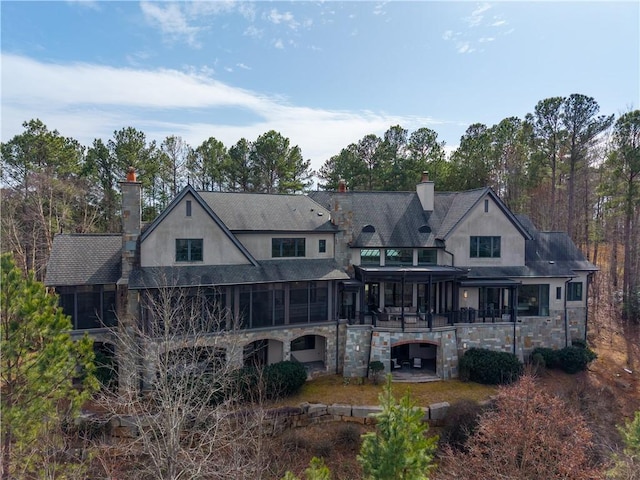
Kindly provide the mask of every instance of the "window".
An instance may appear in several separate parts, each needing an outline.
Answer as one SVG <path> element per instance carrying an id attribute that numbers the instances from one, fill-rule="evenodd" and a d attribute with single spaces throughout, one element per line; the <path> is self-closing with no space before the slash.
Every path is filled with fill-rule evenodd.
<path id="1" fill-rule="evenodd" d="M 360 252 L 361 261 L 361 265 L 378 266 L 380 265 L 380 249 L 362 249 Z"/>
<path id="2" fill-rule="evenodd" d="M 556 287 L 556 298 L 557 300 L 561 300 L 562 298 L 562 287 Z"/>
<path id="3" fill-rule="evenodd" d="M 176 262 L 194 262 L 203 260 L 203 239 L 176 239 Z"/>
<path id="4" fill-rule="evenodd" d="M 192 213 L 192 202 L 189 200 L 187 200 L 186 203 L 186 215 L 187 217 L 191 217 Z"/>
<path id="5" fill-rule="evenodd" d="M 435 265 L 437 262 L 437 249 L 422 249 L 418 251 L 418 265 Z"/>
<path id="6" fill-rule="evenodd" d="M 518 299 L 517 310 L 519 316 L 549 316 L 549 284 L 535 284 L 533 285 L 520 285 L 518 293 Z"/>
<path id="7" fill-rule="evenodd" d="M 470 258 L 499 258 L 501 255 L 501 237 L 497 236 L 470 236 Z"/>
<path id="8" fill-rule="evenodd" d="M 291 257 L 305 257 L 305 238 L 272 238 L 272 258 Z"/>
<path id="9" fill-rule="evenodd" d="M 413 249 L 387 249 L 385 252 L 385 265 L 391 266 L 395 266 L 404 265 L 411 266 L 413 263 Z"/>
<path id="10" fill-rule="evenodd" d="M 489 212 L 489 201 L 490 200 L 486 199 L 484 201 L 484 211 L 485 213 Z"/>
<path id="11" fill-rule="evenodd" d="M 567 301 L 582 301 L 582 282 L 569 282 L 567 288 Z"/>
<path id="12" fill-rule="evenodd" d="M 326 251 L 326 240 L 324 239 L 320 239 L 318 245 L 318 249 L 319 253 L 325 253 Z"/>

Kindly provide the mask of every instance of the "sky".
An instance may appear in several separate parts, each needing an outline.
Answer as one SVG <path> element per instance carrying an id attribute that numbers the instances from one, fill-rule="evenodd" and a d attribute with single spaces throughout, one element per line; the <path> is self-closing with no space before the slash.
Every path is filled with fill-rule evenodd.
<path id="1" fill-rule="evenodd" d="M 212 136 L 231 147 L 242 138 L 252 141 L 274 129 L 300 148 L 315 170 L 332 156 L 371 133 L 381 136 L 391 126 L 400 125 L 410 133 L 425 126 L 435 131 L 449 152 L 456 147 L 468 126 L 477 122 L 491 126 L 510 116 L 525 117 L 541 99 L 578 93 L 593 97 L 600 104 L 600 114 L 618 114 L 640 107 L 640 2 L 558 2 L 296 1 L 105 2 L 101 1 L 17 2 L 1 1 L 1 138 L 4 143 L 24 131 L 21 123 L 38 117 L 50 129 L 90 147 L 96 137 L 108 142 L 116 130 L 131 126 L 146 133 L 147 139 L 160 143 L 169 135 L 178 135 L 194 148 Z"/>

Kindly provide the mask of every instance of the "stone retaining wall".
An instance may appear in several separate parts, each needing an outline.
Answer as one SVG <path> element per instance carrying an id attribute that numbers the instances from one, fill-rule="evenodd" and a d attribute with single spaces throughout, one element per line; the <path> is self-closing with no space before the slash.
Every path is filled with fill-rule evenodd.
<path id="1" fill-rule="evenodd" d="M 376 421 L 374 414 L 381 412 L 383 408 L 377 405 L 363 406 L 340 404 L 327 405 L 323 404 L 313 404 L 304 402 L 297 407 L 283 407 L 266 411 L 262 420 L 263 433 L 270 435 L 276 435 L 286 430 L 305 427 L 311 425 L 330 422 L 352 422 L 367 425 L 373 425 Z M 120 416 L 111 418 L 110 429 L 112 437 L 133 438 L 138 436 L 140 428 L 144 428 L 146 418 L 139 416 Z M 447 402 L 433 403 L 427 407 L 422 407 L 424 414 L 423 420 L 434 426 L 441 425 L 447 414 L 450 404 Z"/>

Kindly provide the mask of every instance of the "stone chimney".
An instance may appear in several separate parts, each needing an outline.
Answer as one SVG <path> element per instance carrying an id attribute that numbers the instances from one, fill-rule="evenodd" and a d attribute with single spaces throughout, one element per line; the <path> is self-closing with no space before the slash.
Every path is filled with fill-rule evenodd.
<path id="1" fill-rule="evenodd" d="M 120 182 L 122 197 L 122 268 L 121 281 L 125 280 L 128 283 L 129 274 L 138 261 L 137 243 L 141 232 L 141 182 L 136 181 L 136 175 L 134 167 L 129 167 L 125 181 Z"/>
<path id="2" fill-rule="evenodd" d="M 336 261 L 350 272 L 352 269 L 350 262 L 350 246 L 354 239 L 353 222 L 352 194 L 348 192 L 345 180 L 340 179 L 337 192 L 331 198 L 331 203 L 330 207 L 331 213 L 331 221 L 339 230 L 335 240 L 335 257 Z"/>
<path id="3" fill-rule="evenodd" d="M 129 289 L 129 282 L 131 271 L 139 263 L 138 240 L 141 233 L 141 182 L 136 181 L 136 175 L 134 167 L 129 167 L 126 176 L 126 180 L 119 182 L 122 194 L 122 230 L 121 277 L 117 284 L 117 308 L 119 328 L 129 329 L 137 322 L 139 309 L 138 291 Z M 118 383 L 121 393 L 127 393 L 136 392 L 139 387 L 139 370 L 138 366 L 142 360 L 138 355 L 139 346 L 132 344 L 128 335 L 123 335 L 122 344 L 118 344 L 116 348 L 119 367 Z"/>
<path id="4" fill-rule="evenodd" d="M 423 172 L 422 177 L 420 183 L 417 184 L 416 189 L 418 196 L 424 211 L 428 212 L 432 212 L 434 209 L 434 191 L 435 187 L 434 182 L 429 180 L 428 172 Z"/>

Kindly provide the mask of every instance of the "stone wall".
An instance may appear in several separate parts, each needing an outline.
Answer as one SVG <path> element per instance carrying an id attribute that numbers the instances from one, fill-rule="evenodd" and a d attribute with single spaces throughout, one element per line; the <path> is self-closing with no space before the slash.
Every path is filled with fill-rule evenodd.
<path id="1" fill-rule="evenodd" d="M 269 435 L 276 435 L 286 430 L 305 427 L 311 425 L 330 422 L 352 422 L 367 425 L 372 425 L 376 423 L 375 414 L 382 412 L 382 407 L 375 405 L 362 406 L 358 405 L 338 404 L 327 405 L 323 404 L 313 404 L 304 402 L 297 407 L 284 407 L 267 410 L 264 415 L 262 422 L 263 433 Z M 144 416 L 123 416 L 111 417 L 109 426 L 112 437 L 123 437 L 134 438 L 138 436 L 139 428 L 145 425 L 147 421 Z M 451 405 L 447 402 L 439 402 L 422 408 L 424 414 L 423 421 L 428 422 L 433 426 L 441 426 Z M 90 417 L 83 417 L 82 421 L 99 423 L 98 415 Z M 242 417 L 242 411 L 238 414 Z"/>
<path id="2" fill-rule="evenodd" d="M 571 343 L 572 339 L 584 339 L 585 324 L 582 320 L 586 313 L 583 309 L 569 309 L 568 331 L 565 327 L 564 315 L 562 311 L 552 311 L 548 317 L 519 317 L 515 325 L 511 322 L 481 323 L 457 324 L 453 326 L 428 330 L 415 329 L 403 332 L 399 330 L 379 329 L 366 325 L 347 325 L 343 373 L 345 377 L 366 377 L 368 361 L 381 361 L 385 367 L 385 372 L 391 372 L 391 347 L 407 343 L 428 343 L 436 346 L 436 374 L 443 379 L 457 378 L 458 374 L 458 359 L 469 348 L 484 348 L 496 351 L 514 352 L 514 337 L 515 339 L 515 353 L 521 361 L 526 362 L 535 348 L 540 347 L 560 349 Z"/>

